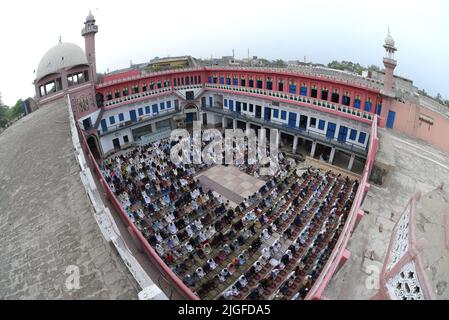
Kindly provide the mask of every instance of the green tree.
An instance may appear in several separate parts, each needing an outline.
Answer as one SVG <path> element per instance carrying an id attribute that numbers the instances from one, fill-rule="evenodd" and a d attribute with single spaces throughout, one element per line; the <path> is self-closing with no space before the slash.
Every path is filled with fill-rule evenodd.
<path id="1" fill-rule="evenodd" d="M 425 96 L 428 96 L 427 91 L 426 93 L 425 89 L 420 89 L 419 88 L 418 93 Z"/>
<path id="2" fill-rule="evenodd" d="M 19 117 L 23 113 L 22 106 L 23 100 L 21 99 L 19 99 L 14 106 L 9 108 L 7 112 L 7 117 L 8 121 L 12 121 Z"/>
<path id="3" fill-rule="evenodd" d="M 8 122 L 7 116 L 8 108 L 7 106 L 3 104 L 1 97 L 1 92 L 0 94 L 0 127 L 4 127 Z"/>
<path id="4" fill-rule="evenodd" d="M 370 65 L 366 68 L 370 71 L 375 71 L 379 72 L 380 70 L 380 68 L 378 66 L 374 65 Z"/>
<path id="5" fill-rule="evenodd" d="M 275 62 L 275 66 L 278 67 L 286 67 L 287 65 L 287 63 L 281 59 L 277 59 Z"/>
<path id="6" fill-rule="evenodd" d="M 350 61 L 343 61 L 339 62 L 335 60 L 326 65 L 330 68 L 331 68 L 344 71 L 348 71 L 356 73 L 361 75 L 364 70 L 368 70 L 366 68 L 362 66 L 358 63 L 354 63 Z"/>

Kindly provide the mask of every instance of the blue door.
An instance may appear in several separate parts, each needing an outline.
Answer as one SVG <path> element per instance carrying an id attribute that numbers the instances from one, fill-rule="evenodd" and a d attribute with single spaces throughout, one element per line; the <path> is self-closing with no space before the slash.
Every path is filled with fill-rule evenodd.
<path id="1" fill-rule="evenodd" d="M 388 128 L 392 129 L 394 125 L 395 115 L 396 113 L 393 111 L 389 111 L 388 114 L 387 121 L 387 125 L 386 123 L 387 128 Z"/>
<path id="2" fill-rule="evenodd" d="M 136 112 L 135 110 L 131 110 L 129 111 L 131 122 L 137 122 L 137 117 Z"/>
<path id="3" fill-rule="evenodd" d="M 264 120 L 266 121 L 270 121 L 271 119 L 271 108 L 265 107 L 264 110 Z"/>
<path id="4" fill-rule="evenodd" d="M 153 115 L 157 115 L 158 113 L 158 106 L 159 105 L 156 104 L 152 105 L 152 111 Z"/>
<path id="5" fill-rule="evenodd" d="M 237 113 L 241 113 L 241 102 L 236 101 L 236 111 Z"/>
<path id="6" fill-rule="evenodd" d="M 186 123 L 192 123 L 193 121 L 193 114 L 195 113 L 186 113 Z"/>
<path id="7" fill-rule="evenodd" d="M 336 125 L 337 124 L 329 122 L 328 125 L 326 135 L 326 137 L 330 139 L 334 139 L 335 135 Z"/>
<path id="8" fill-rule="evenodd" d="M 296 127 L 296 123 L 297 115 L 298 114 L 290 112 L 289 114 L 289 118 L 288 125 L 289 127 L 294 128 Z"/>
<path id="9" fill-rule="evenodd" d="M 108 129 L 107 128 L 106 120 L 104 118 L 103 120 L 102 118 L 101 123 L 102 132 L 107 132 Z"/>
<path id="10" fill-rule="evenodd" d="M 342 143 L 346 142 L 347 135 L 348 131 L 348 128 L 344 126 L 340 126 L 339 131 L 338 137 L 338 141 Z"/>

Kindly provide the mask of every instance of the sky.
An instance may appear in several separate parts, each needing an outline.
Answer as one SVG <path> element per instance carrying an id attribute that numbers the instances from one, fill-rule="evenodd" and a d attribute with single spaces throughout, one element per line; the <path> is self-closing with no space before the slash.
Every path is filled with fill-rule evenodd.
<path id="1" fill-rule="evenodd" d="M 134 63 L 146 62 L 155 57 L 190 55 L 200 58 L 220 57 L 224 55 L 231 55 L 234 48 L 236 58 L 244 58 L 249 54 L 270 59 L 303 60 L 326 64 L 333 60 L 347 60 L 366 65 L 374 64 L 381 67 L 384 54 L 383 43 L 389 27 L 396 42 L 398 64 L 395 74 L 411 78 L 418 87 L 433 95 L 440 93 L 449 100 L 449 83 L 446 78 L 449 73 L 449 0 L 374 0 L 370 1 L 352 0 L 272 0 L 180 1 L 176 0 L 154 1 L 110 1 L 96 0 L 56 1 L 48 0 L 30 1 L 16 0 L 12 1 L 0 1 L 0 93 L 5 104 L 12 105 L 19 99 L 34 95 L 33 82 L 38 63 L 47 50 L 58 43 L 60 35 L 63 42 L 73 42 L 84 48 L 84 40 L 81 35 L 81 29 L 90 9 L 95 16 L 99 30 L 96 36 L 97 71 L 101 73 L 130 66 L 130 60 Z"/>

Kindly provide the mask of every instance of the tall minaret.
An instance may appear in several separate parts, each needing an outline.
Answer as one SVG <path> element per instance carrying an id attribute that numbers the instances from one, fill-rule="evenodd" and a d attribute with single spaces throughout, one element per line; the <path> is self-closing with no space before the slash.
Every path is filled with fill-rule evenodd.
<path id="1" fill-rule="evenodd" d="M 86 19 L 84 28 L 82 30 L 82 35 L 85 39 L 85 53 L 89 64 L 91 68 L 92 74 L 90 75 L 95 84 L 97 80 L 96 69 L 95 44 L 95 35 L 98 31 L 98 27 L 95 23 L 95 19 L 89 10 L 89 14 Z"/>
<path id="2" fill-rule="evenodd" d="M 386 55 L 383 59 L 383 61 L 385 68 L 384 90 L 386 94 L 393 94 L 394 70 L 397 65 L 397 61 L 395 59 L 395 52 L 397 49 L 395 46 L 395 42 L 391 35 L 388 29 L 388 34 L 385 39 L 385 43 L 383 47 L 384 47 L 386 51 Z"/>

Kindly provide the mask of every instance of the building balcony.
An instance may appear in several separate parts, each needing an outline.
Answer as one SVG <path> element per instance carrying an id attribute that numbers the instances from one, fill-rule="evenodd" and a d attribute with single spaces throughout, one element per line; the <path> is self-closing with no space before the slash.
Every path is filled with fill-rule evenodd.
<path id="1" fill-rule="evenodd" d="M 158 112 L 157 114 L 150 114 L 137 117 L 137 121 L 132 121 L 130 120 L 121 122 L 107 127 L 107 131 L 99 130 L 100 137 L 109 134 L 138 125 L 144 124 L 148 124 L 160 120 L 164 120 L 171 117 L 179 112 L 179 108 L 171 108 L 171 109 Z"/>
<path id="2" fill-rule="evenodd" d="M 263 127 L 272 128 L 311 141 L 316 141 L 322 144 L 344 151 L 352 153 L 364 158 L 367 156 L 367 148 L 356 145 L 346 141 L 344 142 L 338 141 L 338 138 L 329 138 L 324 134 L 309 130 L 305 130 L 298 127 L 293 127 L 273 121 L 266 120 L 262 118 L 253 117 L 242 114 L 235 111 L 231 111 L 217 107 L 203 107 L 201 111 L 208 112 L 213 112 L 230 118 L 244 121 L 259 125 Z"/>
<path id="3" fill-rule="evenodd" d="M 157 96 L 170 93 L 173 93 L 178 90 L 199 89 L 204 88 L 204 85 L 200 84 L 195 84 L 191 85 L 185 85 L 173 87 L 170 86 L 144 92 L 141 92 L 121 97 L 110 100 L 104 102 L 104 107 L 118 106 L 134 102 L 145 100 L 145 98 Z"/>
<path id="4" fill-rule="evenodd" d="M 270 90 L 247 87 L 234 86 L 230 85 L 212 84 L 209 83 L 205 85 L 206 89 L 218 90 L 223 92 L 238 93 L 246 93 L 258 96 L 265 99 L 274 98 L 286 103 L 297 102 L 312 106 L 316 109 L 326 112 L 336 112 L 344 116 L 352 116 L 370 122 L 374 119 L 374 114 L 355 108 L 331 102 L 314 98 L 283 92 L 279 92 Z"/>
<path id="5" fill-rule="evenodd" d="M 156 96 L 172 92 L 172 88 L 170 87 L 165 87 L 159 89 L 147 91 L 145 92 L 137 93 L 110 100 L 104 102 L 104 107 L 116 106 L 120 106 L 120 105 L 143 100 L 148 97 L 152 96 Z"/>

